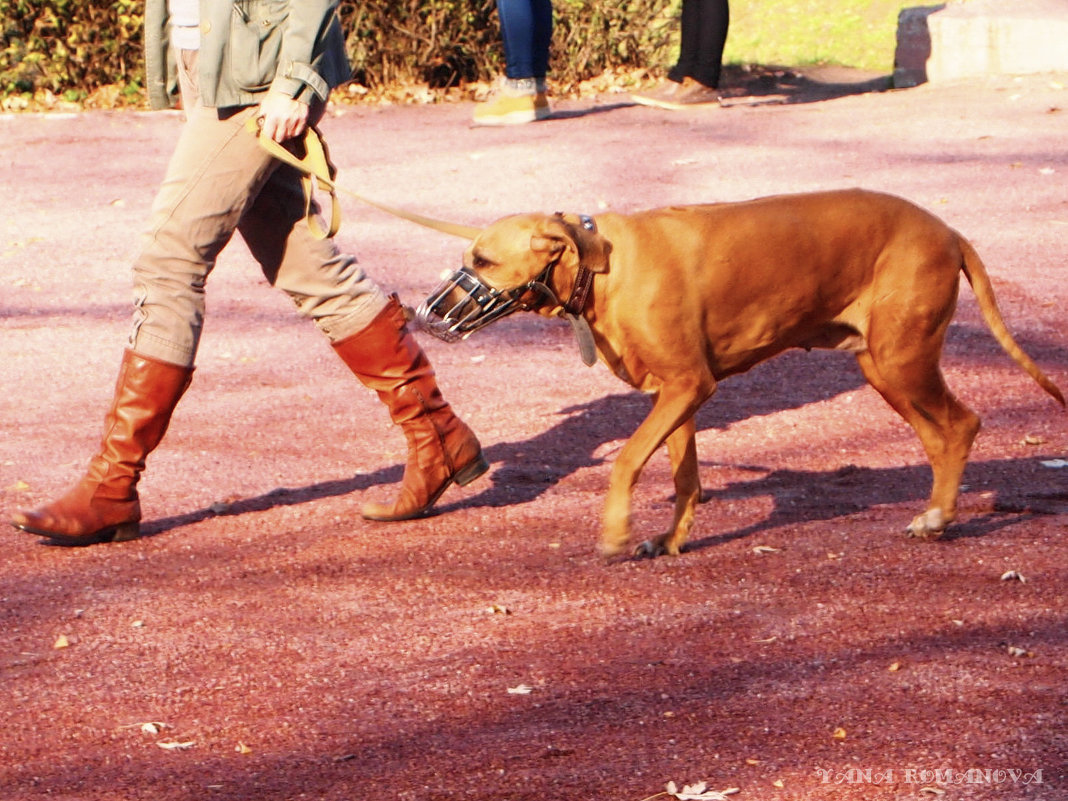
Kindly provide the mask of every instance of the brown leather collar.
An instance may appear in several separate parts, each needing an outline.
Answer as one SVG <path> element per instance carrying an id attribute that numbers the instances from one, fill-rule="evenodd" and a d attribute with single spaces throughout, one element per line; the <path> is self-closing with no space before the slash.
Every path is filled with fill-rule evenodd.
<path id="1" fill-rule="evenodd" d="M 587 304 L 594 278 L 594 273 L 581 263 L 581 257 L 580 262 L 569 298 L 563 305 L 564 312 L 575 315 L 581 315 Z M 596 224 L 592 217 L 585 215 L 580 215 L 580 224 L 587 231 L 596 232 Z"/>

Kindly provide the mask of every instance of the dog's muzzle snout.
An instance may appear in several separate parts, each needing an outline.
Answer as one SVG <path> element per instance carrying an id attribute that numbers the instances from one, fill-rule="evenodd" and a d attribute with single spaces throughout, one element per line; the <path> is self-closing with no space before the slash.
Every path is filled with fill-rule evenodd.
<path id="1" fill-rule="evenodd" d="M 523 301 L 531 289 L 549 292 L 548 288 L 538 282 L 533 282 L 511 290 L 497 290 L 484 283 L 471 270 L 459 269 L 447 276 L 419 306 L 416 312 L 416 319 L 422 328 L 436 337 L 447 342 L 455 342 L 493 322 L 518 310 L 531 308 L 531 304 Z"/>

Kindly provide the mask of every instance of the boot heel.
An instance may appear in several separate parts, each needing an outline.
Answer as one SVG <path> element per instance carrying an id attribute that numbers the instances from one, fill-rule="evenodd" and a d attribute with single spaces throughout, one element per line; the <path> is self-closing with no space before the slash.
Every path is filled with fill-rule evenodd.
<path id="1" fill-rule="evenodd" d="M 457 485 L 462 486 L 466 486 L 488 471 L 490 466 L 484 455 L 480 452 L 476 460 L 456 473 L 454 480 Z"/>
<path id="2" fill-rule="evenodd" d="M 139 522 L 134 521 L 117 525 L 111 538 L 111 542 L 121 542 L 130 541 L 139 538 Z"/>

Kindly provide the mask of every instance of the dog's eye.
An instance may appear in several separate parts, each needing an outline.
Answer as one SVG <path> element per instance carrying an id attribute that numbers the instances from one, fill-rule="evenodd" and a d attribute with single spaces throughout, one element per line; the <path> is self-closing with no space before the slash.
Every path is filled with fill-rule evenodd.
<path id="1" fill-rule="evenodd" d="M 475 255 L 472 261 L 472 265 L 476 270 L 485 268 L 489 266 L 489 261 L 484 257 L 479 255 Z"/>

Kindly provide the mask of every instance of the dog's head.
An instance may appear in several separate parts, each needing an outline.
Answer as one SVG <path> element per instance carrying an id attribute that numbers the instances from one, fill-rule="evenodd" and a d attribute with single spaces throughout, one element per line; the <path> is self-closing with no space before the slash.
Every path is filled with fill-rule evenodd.
<path id="1" fill-rule="evenodd" d="M 506 217 L 491 224 L 478 235 L 464 254 L 464 267 L 448 276 L 420 306 L 417 315 L 424 328 L 440 338 L 451 341 L 465 337 L 488 324 L 517 310 L 535 310 L 550 314 L 562 305 L 559 296 L 573 285 L 580 266 L 596 274 L 608 271 L 611 244 L 597 232 L 592 218 L 558 214 L 553 215 L 525 214 Z"/>

